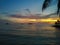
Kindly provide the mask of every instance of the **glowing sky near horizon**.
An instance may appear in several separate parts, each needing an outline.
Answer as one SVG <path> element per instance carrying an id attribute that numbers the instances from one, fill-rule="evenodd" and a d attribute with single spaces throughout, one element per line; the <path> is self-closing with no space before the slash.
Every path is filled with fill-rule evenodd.
<path id="1" fill-rule="evenodd" d="M 6 12 L 10 14 L 21 14 L 25 15 L 26 13 L 27 12 L 23 9 L 30 9 L 30 10 L 32 14 L 39 13 L 39 14 L 42 13 L 42 5 L 44 0 L 0 0 L 0 15 L 1 13 L 4 14 Z M 57 8 L 56 5 L 56 1 L 54 0 L 54 3 L 53 1 L 51 7 L 47 8 L 44 12 L 44 14 L 47 14 L 55 12 Z"/>
<path id="2" fill-rule="evenodd" d="M 8 17 L 7 16 L 2 18 L 3 20 L 7 20 L 14 23 L 45 23 L 54 24 L 57 20 L 59 18 L 47 18 L 43 19 L 42 17 L 42 19 L 38 19 L 34 18 L 35 19 L 29 18 L 20 18 Z"/>

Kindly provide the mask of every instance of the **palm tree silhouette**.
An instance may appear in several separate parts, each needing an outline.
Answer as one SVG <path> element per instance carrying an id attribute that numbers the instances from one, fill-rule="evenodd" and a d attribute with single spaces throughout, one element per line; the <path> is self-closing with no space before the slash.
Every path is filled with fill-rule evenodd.
<path id="1" fill-rule="evenodd" d="M 55 28 L 57 29 L 56 32 L 56 37 L 57 41 L 56 39 L 56 44 L 59 45 L 60 44 L 59 40 L 60 41 L 59 37 L 60 38 L 59 34 L 60 32 L 59 33 L 60 27 L 60 22 L 58 19 L 56 23 L 55 21 L 55 27 L 59 27 L 59 28 Z M 48 7 L 49 7 L 51 2 L 53 1 L 51 0 L 45 0 L 42 7 L 42 11 L 43 11 Z M 60 20 L 60 0 L 56 0 L 58 1 L 57 6 L 57 14 L 59 17 Z M 58 22 L 58 23 L 57 24 L 57 22 Z"/>
<path id="2" fill-rule="evenodd" d="M 57 23 L 56 21 L 54 26 L 56 27 L 60 27 L 60 19 L 59 21 L 60 17 L 60 0 L 56 0 L 58 1 L 57 6 L 57 11 L 56 12 L 59 18 L 57 21 Z M 49 7 L 52 1 L 53 0 L 45 0 L 42 7 L 42 12 L 48 7 Z"/>
<path id="3" fill-rule="evenodd" d="M 53 0 L 45 0 L 42 7 L 42 11 L 43 11 L 48 7 L 49 7 L 52 1 Z M 57 13 L 60 18 L 60 0 L 56 0 L 58 1 L 57 6 Z"/>

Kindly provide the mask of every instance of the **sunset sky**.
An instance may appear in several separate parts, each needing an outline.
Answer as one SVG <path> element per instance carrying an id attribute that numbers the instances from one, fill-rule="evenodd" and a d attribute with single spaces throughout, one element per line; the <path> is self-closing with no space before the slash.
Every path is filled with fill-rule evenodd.
<path id="1" fill-rule="evenodd" d="M 42 13 L 42 5 L 44 0 L 0 0 L 0 14 L 5 14 L 3 13 L 8 14 L 6 13 L 13 14 L 21 14 L 25 15 L 26 12 L 25 9 L 29 9 L 33 15 L 34 14 L 40 13 L 38 14 Z M 52 0 L 51 6 L 45 10 L 43 14 L 49 14 L 55 12 L 57 8 L 56 5 L 56 0 Z"/>

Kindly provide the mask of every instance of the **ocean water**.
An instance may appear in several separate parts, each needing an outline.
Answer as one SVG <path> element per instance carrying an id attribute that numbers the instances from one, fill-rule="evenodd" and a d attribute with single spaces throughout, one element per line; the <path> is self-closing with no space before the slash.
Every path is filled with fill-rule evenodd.
<path id="1" fill-rule="evenodd" d="M 55 27 L 52 27 L 52 24 L 38 23 L 40 24 L 2 24 L 1 22 L 0 27 L 0 45 L 59 45 L 60 41 L 60 29 Z"/>

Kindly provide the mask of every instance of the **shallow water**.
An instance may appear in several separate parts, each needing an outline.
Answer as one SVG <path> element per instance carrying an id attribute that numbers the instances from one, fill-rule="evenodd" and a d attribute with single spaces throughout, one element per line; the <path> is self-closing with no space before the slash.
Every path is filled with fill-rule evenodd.
<path id="1" fill-rule="evenodd" d="M 60 35 L 59 37 L 60 31 L 60 29 L 55 27 L 51 27 L 53 26 L 50 24 L 10 24 L 6 25 L 4 24 L 0 24 L 0 44 L 2 45 L 6 45 L 4 44 L 9 45 L 36 45 L 45 44 L 43 45 L 47 44 L 54 45 L 58 45 L 60 40 Z"/>

